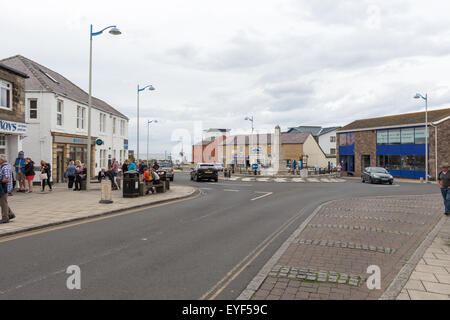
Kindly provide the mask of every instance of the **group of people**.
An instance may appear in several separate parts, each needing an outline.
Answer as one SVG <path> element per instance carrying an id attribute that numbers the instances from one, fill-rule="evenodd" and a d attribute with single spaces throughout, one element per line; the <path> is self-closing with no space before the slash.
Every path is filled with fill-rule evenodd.
<path id="1" fill-rule="evenodd" d="M 73 191 L 80 191 L 82 190 L 81 185 L 83 180 L 86 180 L 87 174 L 87 169 L 85 164 L 78 160 L 74 161 L 70 161 L 68 165 L 65 173 L 65 177 L 68 181 L 68 187 L 69 189 L 73 189 Z"/>
<path id="2" fill-rule="evenodd" d="M 18 185 L 18 192 L 29 193 L 33 193 L 33 181 L 36 175 L 35 168 L 35 164 L 33 160 L 29 157 L 25 157 L 23 151 L 20 151 L 15 161 L 14 166 L 14 170 L 16 174 L 15 180 Z M 41 192 L 45 192 L 45 187 L 48 186 L 50 191 L 52 191 L 51 176 L 52 173 L 50 164 L 43 160 L 40 163 L 39 171 L 41 183 Z M 12 177 L 13 185 L 14 187 L 14 177 Z M 11 189 L 8 193 L 11 197 Z"/>
<path id="3" fill-rule="evenodd" d="M 106 168 L 102 168 L 98 174 L 98 181 L 100 182 L 103 180 L 107 180 L 111 181 L 111 186 L 112 190 L 119 190 L 120 188 L 119 175 L 119 168 L 120 164 L 117 162 L 115 158 L 113 158 L 111 164 L 108 169 L 107 171 Z"/>

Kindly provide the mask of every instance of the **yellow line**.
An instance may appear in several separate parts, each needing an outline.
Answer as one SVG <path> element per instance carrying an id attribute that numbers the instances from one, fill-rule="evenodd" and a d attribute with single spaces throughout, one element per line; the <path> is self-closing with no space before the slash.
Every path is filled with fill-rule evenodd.
<path id="1" fill-rule="evenodd" d="M 83 219 L 82 221 L 64 223 L 60 225 L 51 227 L 44 228 L 39 230 L 21 233 L 16 235 L 8 236 L 0 239 L 0 243 L 2 243 L 41 234 L 58 230 L 72 227 L 85 224 L 99 221 L 120 216 L 130 214 L 149 209 L 159 207 L 166 205 L 173 204 L 187 200 L 193 199 L 201 195 L 203 193 L 199 193 L 199 194 L 186 198 L 167 202 L 163 203 L 145 206 L 113 214 L 107 214 L 103 216 Z"/>
<path id="2" fill-rule="evenodd" d="M 200 298 L 200 300 L 204 300 L 218 287 L 229 278 L 230 278 L 223 286 L 218 289 L 214 295 L 209 298 L 209 300 L 213 299 L 225 289 L 229 284 L 233 280 L 244 270 L 246 269 L 248 265 L 258 257 L 267 247 L 269 245 L 283 232 L 303 213 L 303 209 L 301 211 L 289 219 L 273 233 L 265 239 L 254 249 L 236 265 L 220 280 L 211 288 L 203 295 Z M 233 274 L 235 270 L 239 268 L 246 260 L 252 256 L 254 255 L 239 271 Z M 258 248 L 263 247 L 260 249 Z"/>

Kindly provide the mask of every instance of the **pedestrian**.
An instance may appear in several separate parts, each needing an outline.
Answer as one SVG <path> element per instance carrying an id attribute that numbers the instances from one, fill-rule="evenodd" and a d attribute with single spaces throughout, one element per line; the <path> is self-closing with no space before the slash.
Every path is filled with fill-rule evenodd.
<path id="1" fill-rule="evenodd" d="M 12 189 L 13 185 L 12 176 L 12 167 L 8 164 L 6 155 L 0 153 L 0 205 L 2 214 L 2 218 L 0 221 L 0 223 L 7 223 L 11 220 L 15 218 L 15 216 L 8 204 L 8 194 Z"/>
<path id="2" fill-rule="evenodd" d="M 127 159 L 123 162 L 122 169 L 122 174 L 128 171 L 128 159 Z"/>
<path id="3" fill-rule="evenodd" d="M 68 166 L 66 170 L 66 176 L 68 179 L 68 187 L 69 189 L 73 189 L 73 184 L 74 186 L 76 167 L 74 161 L 70 161 Z"/>
<path id="4" fill-rule="evenodd" d="M 18 152 L 18 156 L 15 161 L 14 168 L 15 166 L 16 180 L 19 184 L 19 188 L 18 192 L 25 192 L 25 180 L 26 180 L 24 172 L 26 163 L 25 160 L 23 151 Z"/>
<path id="5" fill-rule="evenodd" d="M 27 157 L 25 160 L 26 162 L 24 174 L 25 174 L 27 185 L 28 183 L 28 188 L 26 192 L 27 193 L 32 193 L 33 191 L 33 182 L 35 175 L 34 166 L 34 162 L 30 159 L 32 158 Z"/>
<path id="6" fill-rule="evenodd" d="M 442 195 L 444 203 L 445 211 L 445 215 L 450 216 L 450 174 L 448 170 L 449 168 L 449 164 L 448 162 L 444 162 L 441 166 L 442 170 L 439 174 L 438 177 L 438 185 L 441 190 Z"/>
<path id="7" fill-rule="evenodd" d="M 137 170 L 136 165 L 131 159 L 128 159 L 128 171 L 130 171 Z"/>
<path id="8" fill-rule="evenodd" d="M 159 165 L 155 159 L 153 166 L 153 168 L 155 171 L 159 169 L 160 166 Z"/>
<path id="9" fill-rule="evenodd" d="M 101 168 L 101 169 L 98 174 L 98 181 L 101 182 L 103 180 L 109 180 L 108 175 L 107 176 L 106 170 L 105 168 Z"/>
<path id="10" fill-rule="evenodd" d="M 75 163 L 75 186 L 74 191 L 79 191 L 81 190 L 81 186 L 82 176 L 81 178 L 82 170 L 82 166 L 80 161 L 78 159 Z"/>
<path id="11" fill-rule="evenodd" d="M 116 190 L 118 190 L 120 189 L 120 185 L 118 181 L 119 168 L 119 164 L 114 157 L 112 160 L 112 168 L 114 177 L 114 181 L 113 182 Z"/>
<path id="12" fill-rule="evenodd" d="M 41 173 L 41 177 L 42 187 L 41 192 L 44 192 L 45 190 L 45 186 L 48 185 L 49 187 L 49 191 L 52 191 L 52 186 L 50 181 L 51 175 L 51 169 L 50 164 L 43 160 L 41 162 L 41 167 L 40 171 Z"/>

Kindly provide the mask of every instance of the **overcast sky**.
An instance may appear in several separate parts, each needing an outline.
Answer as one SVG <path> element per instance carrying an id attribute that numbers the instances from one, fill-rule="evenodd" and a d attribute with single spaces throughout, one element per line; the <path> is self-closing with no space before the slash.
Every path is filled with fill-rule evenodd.
<path id="1" fill-rule="evenodd" d="M 89 30 L 91 22 L 96 30 L 116 23 L 123 35 L 114 36 L 107 33 L 94 38 L 93 94 L 111 104 L 130 118 L 129 137 L 131 150 L 136 146 L 136 85 L 154 84 L 156 91 L 141 93 L 141 154 L 146 151 L 146 119 L 158 119 L 160 123 L 151 127 L 151 152 L 171 151 L 175 139 L 183 136 L 188 146 L 194 129 L 216 127 L 232 129 L 232 133 L 250 132 L 250 123 L 243 118 L 248 115 L 254 115 L 256 132 L 266 132 L 279 123 L 283 130 L 296 125 L 344 125 L 356 119 L 423 110 L 423 102 L 412 99 L 416 92 L 429 93 L 430 109 L 450 106 L 450 2 L 443 0 L 414 1 L 394 0 L 375 1 L 357 0 L 302 0 L 154 1 L 2 1 L 0 27 L 2 31 L 1 58 L 20 54 L 57 71 L 84 89 L 88 88 Z"/>

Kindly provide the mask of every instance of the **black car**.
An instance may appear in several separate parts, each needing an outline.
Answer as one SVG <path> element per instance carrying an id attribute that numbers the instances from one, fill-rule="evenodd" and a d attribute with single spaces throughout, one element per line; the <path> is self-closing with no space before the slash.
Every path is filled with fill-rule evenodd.
<path id="1" fill-rule="evenodd" d="M 372 183 L 386 183 L 393 184 L 394 179 L 392 175 L 385 169 L 381 167 L 366 167 L 362 173 L 362 181 L 363 183 L 367 182 Z"/>
<path id="2" fill-rule="evenodd" d="M 202 180 L 214 180 L 216 183 L 218 180 L 218 171 L 214 164 L 204 163 L 197 163 L 191 172 L 191 180 L 201 181 Z"/>

